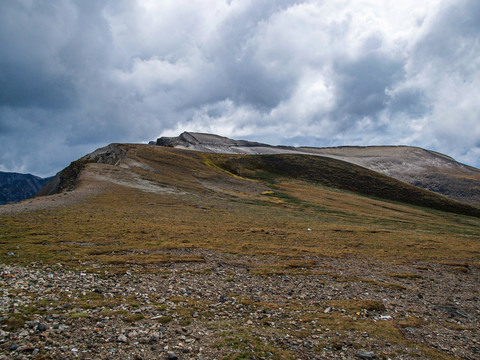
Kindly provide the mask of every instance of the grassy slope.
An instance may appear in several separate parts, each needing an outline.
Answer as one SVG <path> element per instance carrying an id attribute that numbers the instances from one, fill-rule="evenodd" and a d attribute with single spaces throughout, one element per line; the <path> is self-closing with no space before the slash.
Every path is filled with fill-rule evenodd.
<path id="1" fill-rule="evenodd" d="M 432 192 L 426 191 L 386 176 L 343 161 L 323 157 L 304 155 L 285 154 L 281 155 L 231 156 L 218 159 L 219 164 L 234 174 L 267 180 L 273 179 L 278 176 L 304 180 L 326 186 L 384 199 L 397 201 L 425 207 L 462 214 L 480 217 L 480 209 L 470 205 L 457 202 Z"/>
<path id="2" fill-rule="evenodd" d="M 77 205 L 0 218 L 0 250 L 2 261 L 27 263 L 40 260 L 50 263 L 59 262 L 75 265 L 81 263 L 126 264 L 130 263 L 151 264 L 167 261 L 177 261 L 183 256 L 186 261 L 202 260 L 193 256 L 172 255 L 171 249 L 184 248 L 204 248 L 259 255 L 280 255 L 284 257 L 310 255 L 376 257 L 398 259 L 460 260 L 478 263 L 480 248 L 477 240 L 480 235 L 480 219 L 476 218 L 367 197 L 317 184 L 302 179 L 261 173 L 246 166 L 240 171 L 231 168 L 232 160 L 246 158 L 203 154 L 169 149 L 129 146 L 128 156 L 151 167 L 152 171 L 136 168 L 137 174 L 146 180 L 185 191 L 183 195 L 145 192 L 132 188 L 114 185 L 107 191 Z M 230 170 L 257 178 L 265 177 L 273 189 L 269 191 L 257 181 L 237 179 L 216 166 L 222 162 L 230 164 Z M 10 252 L 14 252 L 17 256 L 6 256 Z M 296 173 L 297 167 L 288 170 Z M 206 183 L 215 185 L 206 188 Z"/>

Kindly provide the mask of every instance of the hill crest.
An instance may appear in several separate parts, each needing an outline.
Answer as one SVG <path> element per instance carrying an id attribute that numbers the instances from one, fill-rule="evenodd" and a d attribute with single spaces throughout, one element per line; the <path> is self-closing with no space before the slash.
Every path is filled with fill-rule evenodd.
<path id="1" fill-rule="evenodd" d="M 177 148 L 146 145 L 120 144 L 111 144 L 73 162 L 46 185 L 39 194 L 44 195 L 60 194 L 73 189 L 77 192 L 86 187 L 110 187 L 114 184 L 121 185 L 149 192 L 166 192 L 180 194 L 188 193 L 203 196 L 232 196 L 265 201 L 265 194 L 269 194 L 277 181 L 305 181 L 313 186 L 319 186 L 351 192 L 353 196 L 364 196 L 440 210 L 479 217 L 480 211 L 478 207 L 456 201 L 432 192 L 411 185 L 360 166 L 340 160 L 322 156 L 297 153 L 248 155 L 242 154 L 228 154 L 201 152 Z"/>
<path id="2" fill-rule="evenodd" d="M 446 155 L 434 151 L 412 146 L 346 146 L 321 148 L 311 147 L 276 146 L 243 140 L 235 140 L 212 134 L 185 132 L 176 137 L 164 137 L 157 139 L 156 145 L 206 152 L 229 154 L 304 154 L 328 157 L 348 162 L 372 170 L 418 187 L 438 193 L 463 202 L 480 205 L 480 170 L 458 162 Z"/>

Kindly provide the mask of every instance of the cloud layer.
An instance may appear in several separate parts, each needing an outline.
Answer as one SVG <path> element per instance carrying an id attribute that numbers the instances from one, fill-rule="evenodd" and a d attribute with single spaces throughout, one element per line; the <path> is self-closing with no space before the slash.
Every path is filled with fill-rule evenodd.
<path id="1" fill-rule="evenodd" d="M 0 170 L 50 175 L 80 156 L 110 142 L 139 142 L 152 140 L 161 135 L 177 135 L 184 130 L 205 132 L 278 144 L 326 146 L 347 145 L 400 144 L 415 145 L 443 152 L 474 166 L 480 166 L 480 103 L 477 99 L 480 85 L 480 3 L 476 0 L 407 0 L 399 2 L 371 0 L 308 1 L 198 0 L 183 1 L 123 0 L 18 0 L 0 3 Z"/>

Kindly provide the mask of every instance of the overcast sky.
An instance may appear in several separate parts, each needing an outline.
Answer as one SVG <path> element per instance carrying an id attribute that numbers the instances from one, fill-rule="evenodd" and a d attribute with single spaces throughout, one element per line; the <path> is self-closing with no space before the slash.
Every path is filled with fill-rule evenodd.
<path id="1" fill-rule="evenodd" d="M 52 175 L 79 157 L 111 142 L 147 142 L 161 136 L 175 136 L 184 131 L 199 131 L 275 144 L 325 146 L 406 144 L 436 150 L 468 164 L 480 167 L 480 1 L 476 0 L 280 0 L 276 1 L 248 0 L 0 0 L 0 170 L 32 173 L 43 176 Z"/>

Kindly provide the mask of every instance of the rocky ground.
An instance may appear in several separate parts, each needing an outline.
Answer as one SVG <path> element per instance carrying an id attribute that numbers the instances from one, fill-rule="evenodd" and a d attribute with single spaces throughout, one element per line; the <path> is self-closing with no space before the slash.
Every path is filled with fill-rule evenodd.
<path id="1" fill-rule="evenodd" d="M 275 259 L 241 256 L 199 251 L 205 262 L 164 264 L 149 268 L 134 267 L 119 273 L 113 268 L 89 265 L 90 270 L 69 270 L 60 265 L 46 266 L 37 263 L 30 266 L 0 265 L 0 359 L 242 359 L 281 358 L 304 359 L 418 359 L 441 358 L 480 359 L 480 297 L 478 284 L 480 268 L 458 264 L 387 264 L 372 260 L 318 258 L 300 259 L 279 267 Z"/>

